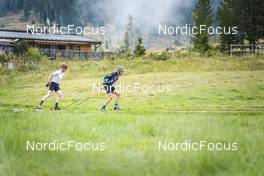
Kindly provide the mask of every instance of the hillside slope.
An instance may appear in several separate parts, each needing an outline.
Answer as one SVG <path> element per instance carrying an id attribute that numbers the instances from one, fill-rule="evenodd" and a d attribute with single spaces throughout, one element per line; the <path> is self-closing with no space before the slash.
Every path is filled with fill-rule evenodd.
<path id="1" fill-rule="evenodd" d="M 55 176 L 60 175 L 101 176 L 111 175 L 120 176 L 124 175 L 131 176 L 172 176 L 176 175 L 189 176 L 210 175 L 257 176 L 264 172 L 263 167 L 263 154 L 264 144 L 263 139 L 264 121 L 264 72 L 262 59 L 250 58 L 243 61 L 231 58 L 225 59 L 185 59 L 162 61 L 140 60 L 133 61 L 115 60 L 106 60 L 98 62 L 90 61 L 67 61 L 70 67 L 61 86 L 64 96 L 61 103 L 62 111 L 58 112 L 53 111 L 55 95 L 44 104 L 44 111 L 35 110 L 36 105 L 47 90 L 45 86 L 48 75 L 58 67 L 60 61 L 41 65 L 32 71 L 17 71 L 1 74 L 1 79 L 10 79 L 2 84 L 0 91 L 0 149 L 0 176 L 25 176 L 44 175 Z M 106 112 L 98 112 L 106 97 L 105 93 L 93 89 L 93 84 L 100 85 L 105 74 L 112 71 L 116 65 L 125 65 L 126 71 L 117 84 L 121 83 L 125 86 L 136 84 L 140 87 L 136 92 L 122 91 L 120 106 L 122 111 L 116 112 L 112 110 L 113 104 L 109 105 Z M 181 149 L 175 150 L 176 143 L 198 143 L 203 141 L 212 145 L 234 145 L 238 147 L 218 151 L 205 148 L 198 151 Z M 94 148 L 85 150 L 80 150 L 72 147 L 68 150 L 53 150 L 43 147 L 45 143 L 65 143 L 70 141 L 79 145 L 87 143 Z M 171 85 L 165 92 L 158 92 L 153 89 L 149 91 L 145 88 L 164 85 Z M 27 146 L 34 142 L 39 144 L 40 150 L 33 150 Z"/>

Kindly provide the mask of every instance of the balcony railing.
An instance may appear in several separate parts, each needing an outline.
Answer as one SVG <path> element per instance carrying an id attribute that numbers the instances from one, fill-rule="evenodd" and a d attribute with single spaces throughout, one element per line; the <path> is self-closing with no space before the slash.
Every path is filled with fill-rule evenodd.
<path id="1" fill-rule="evenodd" d="M 264 53 L 264 45 L 260 44 L 252 45 L 253 44 L 243 45 L 235 45 L 231 44 L 228 51 L 231 56 L 234 55 L 252 54 L 260 54 Z"/>

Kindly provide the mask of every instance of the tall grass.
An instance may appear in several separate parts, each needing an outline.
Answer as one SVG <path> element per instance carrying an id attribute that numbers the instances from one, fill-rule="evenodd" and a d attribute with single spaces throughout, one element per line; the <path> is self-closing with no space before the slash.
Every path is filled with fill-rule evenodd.
<path id="1" fill-rule="evenodd" d="M 6 68 L 1 68 L 0 71 L 1 75 L 0 80 L 0 84 L 4 84 L 15 81 L 14 78 L 21 76 L 26 77 L 33 74 L 38 80 L 40 76 L 47 76 L 51 72 L 58 69 L 62 63 L 67 63 L 69 66 L 69 78 L 73 78 L 77 76 L 81 78 L 102 77 L 104 73 L 110 72 L 116 68 L 116 66 L 121 65 L 125 66 L 127 75 L 164 72 L 201 72 L 224 71 L 257 71 L 264 70 L 264 56 L 231 57 L 223 55 L 220 55 L 212 57 L 203 57 L 192 53 L 184 54 L 176 53 L 174 54 L 168 54 L 168 60 L 156 60 L 157 54 L 151 54 L 131 60 L 123 56 L 115 57 L 107 57 L 102 60 L 97 61 L 95 60 L 88 60 L 72 59 L 72 60 L 60 58 L 56 60 L 38 59 L 37 62 L 25 62 L 25 64 L 21 64 L 23 60 L 27 60 L 28 58 L 19 57 L 19 62 L 15 63 L 15 69 L 12 71 L 7 71 Z"/>
<path id="2" fill-rule="evenodd" d="M 101 61 L 73 60 L 60 59 L 53 61 L 40 61 L 39 65 L 35 63 L 27 63 L 36 67 L 25 70 L 16 69 L 7 73 L 1 74 L 0 105 L 0 176 L 66 175 L 101 176 L 107 175 L 150 176 L 168 176 L 172 175 L 195 176 L 213 175 L 224 176 L 258 176 L 264 174 L 263 159 L 263 150 L 264 146 L 263 137 L 264 124 L 263 113 L 264 106 L 263 57 L 228 57 L 219 55 L 211 58 L 207 58 L 194 54 L 168 54 L 169 59 L 159 60 L 150 55 L 130 60 L 124 57 L 113 58 L 109 57 Z M 88 86 L 94 82 L 101 82 L 103 75 L 115 69 L 117 65 L 125 65 L 127 74 L 119 80 L 125 83 L 137 82 L 147 85 L 168 84 L 172 86 L 172 91 L 164 93 L 155 93 L 151 94 L 147 92 L 123 93 L 120 102 L 121 112 L 113 112 L 111 103 L 107 108 L 107 112 L 103 113 L 98 111 L 106 97 L 105 93 L 94 94 Z M 61 62 L 65 62 L 70 66 L 62 85 L 64 96 L 60 105 L 63 109 L 62 113 L 48 109 L 53 108 L 55 96 L 44 103 L 44 111 L 38 112 L 32 109 L 46 92 L 45 82 L 52 71 L 59 69 Z M 27 151 L 25 146 L 28 141 L 44 142 L 74 140 L 82 142 L 105 142 L 108 146 L 107 150 L 95 152 L 91 151 Z M 165 140 L 174 143 L 186 140 L 196 141 L 227 142 L 237 142 L 239 146 L 239 151 L 158 151 L 158 142 Z M 80 105 L 66 106 L 77 100 L 83 100 L 87 95 L 91 99 Z M 209 112 L 178 112 L 183 111 L 194 111 L 205 110 Z M 12 108 L 21 109 L 19 113 Z M 229 112 L 233 110 L 244 112 Z"/>

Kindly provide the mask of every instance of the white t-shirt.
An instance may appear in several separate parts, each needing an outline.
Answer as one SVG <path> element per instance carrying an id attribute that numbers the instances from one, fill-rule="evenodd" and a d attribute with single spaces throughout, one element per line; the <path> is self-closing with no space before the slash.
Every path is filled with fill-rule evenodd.
<path id="1" fill-rule="evenodd" d="M 58 84 L 59 84 L 62 79 L 64 75 L 64 71 L 63 73 L 62 70 L 57 70 L 59 71 L 55 71 L 53 74 L 53 77 L 52 82 L 54 82 Z"/>

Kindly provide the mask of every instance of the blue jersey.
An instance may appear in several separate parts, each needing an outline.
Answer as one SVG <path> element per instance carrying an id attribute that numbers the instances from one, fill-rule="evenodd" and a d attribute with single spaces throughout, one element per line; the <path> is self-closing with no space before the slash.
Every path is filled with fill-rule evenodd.
<path id="1" fill-rule="evenodd" d="M 107 85 L 113 85 L 119 78 L 119 74 L 117 72 L 113 72 L 109 75 L 106 75 L 104 78 L 104 83 L 102 84 Z"/>

